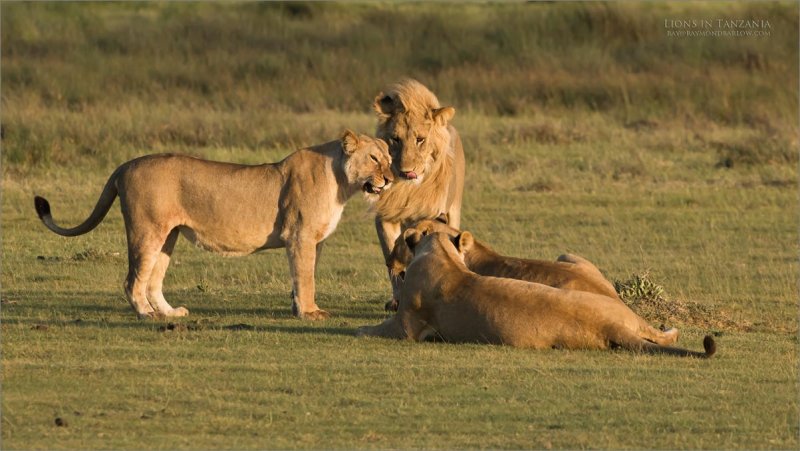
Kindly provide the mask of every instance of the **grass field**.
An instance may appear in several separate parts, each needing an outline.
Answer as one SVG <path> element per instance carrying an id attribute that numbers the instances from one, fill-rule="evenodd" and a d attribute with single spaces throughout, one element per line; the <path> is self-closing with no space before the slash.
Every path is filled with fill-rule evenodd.
<path id="1" fill-rule="evenodd" d="M 800 419 L 798 400 L 798 8 L 796 3 L 341 4 L 337 3 L 1 3 L 2 46 L 2 422 L 2 449 L 474 449 L 629 448 L 640 449 L 797 449 Z M 719 353 L 709 362 L 614 352 L 520 350 L 501 346 L 402 343 L 354 337 L 356 327 L 383 321 L 390 290 L 367 204 L 354 197 L 324 251 L 317 275 L 319 305 L 336 315 L 324 323 L 306 323 L 291 317 L 288 268 L 283 250 L 228 260 L 179 241 L 164 287 L 169 302 L 189 308 L 191 316 L 174 321 L 138 321 L 122 295 L 126 270 L 124 227 L 117 207 L 93 233 L 68 240 L 47 231 L 38 221 L 31 202 L 35 193 L 50 199 L 57 222 L 76 225 L 88 215 L 109 173 L 123 161 L 145 153 L 171 151 L 242 163 L 277 161 L 295 148 L 334 139 L 345 127 L 371 133 L 376 123 L 369 106 L 380 88 L 406 75 L 418 78 L 458 111 L 453 121 L 463 137 L 468 169 L 462 227 L 505 254 L 547 259 L 569 251 L 594 261 L 612 281 L 645 274 L 664 288 L 670 314 L 642 305 L 635 307 L 656 325 L 665 320 L 682 330 L 680 345 L 699 350 L 705 333 L 715 334 Z M 665 19 L 769 19 L 769 37 L 668 37 Z"/>

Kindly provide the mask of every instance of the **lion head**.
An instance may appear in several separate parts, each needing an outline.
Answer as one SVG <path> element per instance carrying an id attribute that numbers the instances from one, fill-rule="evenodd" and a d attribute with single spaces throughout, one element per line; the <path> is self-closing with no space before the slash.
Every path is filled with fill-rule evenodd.
<path id="1" fill-rule="evenodd" d="M 404 281 L 406 269 L 412 260 L 414 255 L 408 244 L 408 240 L 413 239 L 412 237 L 419 237 L 438 232 L 445 233 L 453 237 L 458 235 L 460 231 L 447 225 L 447 219 L 446 215 L 442 215 L 435 220 L 423 220 L 416 223 L 413 227 L 409 228 L 397 238 L 392 251 L 386 261 L 392 283 L 393 299 L 385 306 L 387 310 L 396 310 L 400 294 Z"/>
<path id="2" fill-rule="evenodd" d="M 455 115 L 455 109 L 451 107 L 441 107 L 435 95 L 419 82 L 409 79 L 393 85 L 387 92 L 381 92 L 375 99 L 374 108 L 379 118 L 376 136 L 388 142 L 393 160 L 393 170 L 399 176 L 419 184 L 441 159 L 450 142 L 447 130 L 448 121 Z"/>
<path id="3" fill-rule="evenodd" d="M 464 266 L 466 255 L 473 248 L 475 240 L 472 234 L 468 231 L 459 232 L 454 236 L 448 232 L 428 232 L 414 228 L 409 228 L 403 234 L 403 239 L 412 256 L 409 266 L 413 265 L 415 261 L 425 257 L 427 254 L 437 253 L 441 255 L 450 254 L 460 265 Z"/>
<path id="4" fill-rule="evenodd" d="M 361 186 L 369 200 L 377 200 L 379 194 L 390 186 L 394 179 L 391 169 L 392 160 L 386 142 L 364 135 L 358 135 L 347 129 L 341 139 L 342 148 L 344 156 L 344 171 L 350 185 Z"/>

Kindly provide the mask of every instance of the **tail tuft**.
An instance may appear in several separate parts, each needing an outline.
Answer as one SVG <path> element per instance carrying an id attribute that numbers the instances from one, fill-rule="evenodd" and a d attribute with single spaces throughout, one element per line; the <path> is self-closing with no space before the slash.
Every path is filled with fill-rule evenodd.
<path id="1" fill-rule="evenodd" d="M 716 352 L 716 345 L 715 341 L 712 336 L 708 335 L 703 339 L 703 344 L 705 351 L 705 357 L 709 357 L 713 356 Z"/>
<path id="2" fill-rule="evenodd" d="M 51 211 L 49 203 L 45 198 L 39 196 L 35 196 L 34 203 L 35 201 L 35 207 L 38 215 L 40 219 L 45 219 L 43 218 L 48 217 L 51 215 Z"/>

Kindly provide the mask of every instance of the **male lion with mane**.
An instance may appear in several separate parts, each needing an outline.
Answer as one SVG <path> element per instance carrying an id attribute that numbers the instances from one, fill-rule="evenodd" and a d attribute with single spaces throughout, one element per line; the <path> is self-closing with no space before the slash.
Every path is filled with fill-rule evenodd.
<path id="1" fill-rule="evenodd" d="M 454 237 L 438 232 L 423 236 L 419 231 L 408 229 L 405 240 L 415 256 L 408 267 L 397 314 L 376 326 L 359 328 L 358 335 L 421 341 L 430 336 L 436 336 L 451 342 L 473 342 L 499 344 L 536 349 L 606 349 L 618 347 L 636 352 L 706 358 L 715 354 L 716 346 L 712 336 L 706 336 L 703 343 L 706 352 L 698 352 L 669 346 L 658 342 L 659 332 L 624 304 L 609 297 L 587 292 L 559 289 L 536 283 L 504 278 L 482 276 L 468 270 L 464 263 L 464 252 L 473 245 L 474 239 L 468 231 Z M 672 337 L 665 337 L 668 344 Z"/>
<path id="2" fill-rule="evenodd" d="M 335 230 L 347 200 L 361 189 L 371 201 L 392 182 L 391 159 L 385 142 L 347 130 L 339 140 L 294 152 L 280 162 L 253 166 L 210 161 L 183 155 L 167 154 L 149 155 L 126 162 L 112 173 L 90 217 L 76 227 L 66 229 L 54 224 L 48 200 L 35 196 L 36 211 L 47 228 L 61 236 L 78 236 L 93 230 L 103 219 L 118 195 L 127 233 L 129 270 L 125 285 L 126 298 L 139 316 L 185 316 L 189 311 L 183 307 L 173 308 L 163 297 L 162 284 L 179 233 L 202 248 L 225 255 L 243 255 L 273 248 L 286 247 L 293 284 L 292 307 L 294 314 L 305 319 L 324 319 L 330 315 L 315 304 L 315 268 L 324 240 Z"/>
<path id="3" fill-rule="evenodd" d="M 381 194 L 376 204 L 376 226 L 384 257 L 388 259 L 395 242 L 404 227 L 424 219 L 431 219 L 446 213 L 452 226 L 459 228 L 464 184 L 465 161 L 462 143 L 457 131 L 449 122 L 456 112 L 453 107 L 442 107 L 436 96 L 418 81 L 407 78 L 376 96 L 373 107 L 379 117 L 376 136 L 387 141 L 393 158 L 392 168 L 397 177 L 392 189 Z"/>

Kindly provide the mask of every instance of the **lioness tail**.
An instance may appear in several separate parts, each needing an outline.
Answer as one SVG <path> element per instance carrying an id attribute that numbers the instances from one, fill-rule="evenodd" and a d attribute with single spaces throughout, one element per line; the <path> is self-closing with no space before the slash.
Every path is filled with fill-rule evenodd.
<path id="1" fill-rule="evenodd" d="M 637 337 L 627 337 L 621 340 L 618 344 L 623 347 L 630 350 L 635 351 L 652 354 L 667 354 L 684 357 L 709 358 L 713 356 L 716 352 L 716 344 L 712 336 L 708 335 L 703 339 L 704 352 L 699 352 L 675 347 L 659 345 Z"/>
<path id="2" fill-rule="evenodd" d="M 63 228 L 55 224 L 52 218 L 50 204 L 45 198 L 39 196 L 35 196 L 34 201 L 36 210 L 39 217 L 46 227 L 55 233 L 64 236 L 76 236 L 84 234 L 92 230 L 103 220 L 114 201 L 118 193 L 116 185 L 116 177 L 119 170 L 117 170 L 111 176 L 107 182 L 94 209 L 88 218 L 81 224 L 73 228 Z"/>

